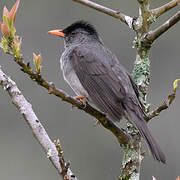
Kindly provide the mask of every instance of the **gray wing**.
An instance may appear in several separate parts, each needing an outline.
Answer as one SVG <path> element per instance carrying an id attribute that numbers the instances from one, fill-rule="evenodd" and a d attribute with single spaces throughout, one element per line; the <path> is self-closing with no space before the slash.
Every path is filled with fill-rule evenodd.
<path id="1" fill-rule="evenodd" d="M 124 113 L 123 101 L 126 96 L 126 92 L 124 88 L 122 82 L 121 84 L 118 77 L 116 74 L 111 67 L 112 66 L 107 65 L 107 63 L 103 63 L 102 59 L 100 60 L 98 55 L 94 53 L 86 48 L 81 46 L 82 47 L 77 47 L 71 52 L 70 57 L 70 62 L 79 80 L 84 88 L 88 93 L 90 98 L 95 105 L 102 111 L 108 114 L 111 119 L 115 121 L 119 121 L 122 117 Z"/>
<path id="2" fill-rule="evenodd" d="M 76 48 L 71 52 L 70 57 L 70 62 L 74 70 L 82 85 L 89 95 L 94 104 L 102 111 L 106 113 L 112 120 L 117 121 L 121 119 L 123 115 L 128 115 L 131 121 L 139 131 L 141 135 L 146 141 L 151 151 L 154 158 L 164 163 L 165 163 L 165 155 L 161 150 L 158 144 L 152 136 L 151 132 L 150 132 L 144 119 L 144 113 L 139 100 L 138 97 L 139 96 L 138 89 L 134 82 L 129 75 L 126 70 L 121 67 L 119 63 L 114 63 L 112 66 L 107 64 L 108 58 L 105 53 L 100 53 L 98 56 L 96 49 L 90 51 L 89 49 L 81 46 Z M 127 114 L 123 113 L 127 112 Z"/>

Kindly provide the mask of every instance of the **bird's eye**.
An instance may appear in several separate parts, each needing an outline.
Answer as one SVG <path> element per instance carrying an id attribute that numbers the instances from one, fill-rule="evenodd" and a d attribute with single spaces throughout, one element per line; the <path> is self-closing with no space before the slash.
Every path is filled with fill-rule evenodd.
<path id="1" fill-rule="evenodd" d="M 73 35 L 74 35 L 77 33 L 75 32 L 70 33 Z"/>

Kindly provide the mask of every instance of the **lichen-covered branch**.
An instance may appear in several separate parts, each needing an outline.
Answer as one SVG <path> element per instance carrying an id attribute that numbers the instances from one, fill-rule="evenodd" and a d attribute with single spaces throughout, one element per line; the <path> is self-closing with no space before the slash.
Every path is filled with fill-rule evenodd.
<path id="1" fill-rule="evenodd" d="M 103 6 L 88 0 L 72 0 L 74 1 L 82 4 L 89 7 L 101 12 L 109 15 L 113 17 L 118 19 L 123 22 L 131 28 L 132 28 L 132 26 L 133 18 L 122 13 L 118 11 L 113 10 L 109 8 Z"/>
<path id="2" fill-rule="evenodd" d="M 149 10 L 149 0 L 137 0 L 141 7 L 147 7 L 147 5 Z"/>
<path id="3" fill-rule="evenodd" d="M 179 2 L 180 4 L 180 0 L 173 0 L 169 2 L 160 7 L 156 8 L 157 9 L 152 9 L 151 12 L 153 15 L 154 16 L 156 17 L 154 18 L 157 18 L 166 12 L 175 7 L 178 5 Z"/>
<path id="4" fill-rule="evenodd" d="M 179 11 L 168 20 L 163 24 L 154 30 L 149 32 L 145 35 L 143 40 L 144 42 L 145 43 L 152 44 L 158 37 L 164 33 L 174 25 L 180 20 L 180 11 Z"/>
<path id="5" fill-rule="evenodd" d="M 63 172 L 63 167 L 66 166 L 66 162 L 64 160 L 64 163 L 60 165 L 58 153 L 57 149 L 55 145 L 51 140 L 43 126 L 40 121 L 37 117 L 32 108 L 32 106 L 25 98 L 21 92 L 16 85 L 16 83 L 9 78 L 0 68 L 0 84 L 3 88 L 3 89 L 7 91 L 11 98 L 12 102 L 17 108 L 21 114 L 28 124 L 32 131 L 34 136 L 41 145 L 45 151 L 48 155 L 48 157 L 56 169 L 57 169 L 58 173 L 64 177 L 66 175 L 69 179 L 73 180 L 77 180 L 77 179 L 68 166 L 68 169 L 67 167 L 66 174 L 62 173 Z"/>
<path id="6" fill-rule="evenodd" d="M 136 18 L 133 23 L 133 28 L 136 33 L 136 36 L 134 42 L 134 46 L 136 49 L 137 54 L 136 55 L 136 59 L 132 75 L 136 83 L 139 87 L 141 91 L 140 95 L 140 99 L 145 107 L 147 107 L 146 97 L 148 88 L 149 86 L 150 69 L 149 52 L 149 47 L 144 46 L 142 42 L 142 38 L 144 34 L 148 32 L 149 28 L 149 24 L 148 20 L 150 16 L 149 9 L 149 0 L 138 0 L 138 1 L 140 5 L 139 10 L 139 17 Z M 127 131 L 133 138 L 133 146 L 129 146 L 128 148 L 124 149 L 124 156 L 122 164 L 122 171 L 119 180 L 139 180 L 140 176 L 140 169 L 142 160 L 144 156 L 141 152 L 141 144 L 142 140 L 140 135 L 136 129 L 132 124 L 128 122 L 127 125 Z"/>

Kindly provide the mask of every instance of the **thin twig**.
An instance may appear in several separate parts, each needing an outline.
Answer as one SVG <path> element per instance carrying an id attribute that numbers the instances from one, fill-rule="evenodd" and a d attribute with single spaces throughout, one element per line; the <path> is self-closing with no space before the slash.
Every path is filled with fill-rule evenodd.
<path id="1" fill-rule="evenodd" d="M 180 80 L 180 79 L 176 79 L 173 84 L 173 90 L 172 92 L 168 97 L 167 101 L 163 101 L 162 105 L 161 105 L 153 111 L 148 114 L 146 118 L 146 121 L 149 121 L 160 114 L 162 111 L 168 109 L 169 107 L 175 99 L 176 95 L 176 93 L 177 85 Z"/>
<path id="2" fill-rule="evenodd" d="M 0 69 L 0 85 L 7 91 L 11 98 L 12 99 L 12 103 L 15 105 L 22 115 L 24 119 L 25 119 L 32 131 L 34 136 L 41 145 L 45 151 L 48 155 L 48 157 L 54 166 L 58 171 L 58 173 L 64 177 L 64 174 L 62 174 L 62 166 L 59 162 L 59 159 L 58 152 L 55 145 L 51 140 L 43 126 L 40 121 L 37 117 L 32 108 L 32 106 L 25 98 L 21 92 L 18 88 L 15 82 L 13 81 Z M 67 176 L 72 180 L 77 180 L 77 179 L 69 168 L 68 169 L 66 172 L 66 176 Z"/>
<path id="3" fill-rule="evenodd" d="M 164 101 L 161 106 L 160 106 L 153 111 L 149 113 L 147 117 L 146 116 L 146 121 L 149 121 L 160 114 L 163 110 L 165 110 L 169 107 L 165 101 Z"/>
<path id="4" fill-rule="evenodd" d="M 169 2 L 170 3 L 165 4 L 162 6 L 158 8 L 154 9 L 151 10 L 151 13 L 157 18 L 166 12 L 178 5 L 179 2 L 180 4 L 180 0 L 173 0 Z"/>
<path id="5" fill-rule="evenodd" d="M 145 35 L 143 41 L 146 43 L 150 43 L 151 45 L 154 41 L 155 40 L 161 35 L 165 32 L 180 20 L 180 11 L 179 11 L 168 20 L 163 24 L 154 30 L 149 32 L 149 33 Z"/>
<path id="6" fill-rule="evenodd" d="M 117 11 L 111 9 L 98 4 L 88 0 L 72 0 L 74 1 L 82 4 L 91 8 L 96 9 L 96 10 L 109 15 L 113 17 L 118 19 L 123 22 L 131 28 L 132 28 L 133 18 Z"/>

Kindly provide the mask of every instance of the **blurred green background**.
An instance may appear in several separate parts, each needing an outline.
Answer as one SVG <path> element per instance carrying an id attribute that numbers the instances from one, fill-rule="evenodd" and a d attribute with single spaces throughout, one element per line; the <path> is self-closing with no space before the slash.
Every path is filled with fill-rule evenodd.
<path id="1" fill-rule="evenodd" d="M 0 50 L 0 64 L 5 72 L 15 81 L 27 99 L 33 106 L 34 110 L 48 132 L 52 139 L 60 138 L 62 144 L 66 159 L 70 160 L 72 170 L 79 179 L 93 180 L 91 179 L 108 180 L 115 179 L 119 176 L 121 160 L 123 155 L 116 138 L 112 136 L 110 132 L 101 127 L 94 126 L 95 120 L 88 115 L 76 109 L 70 112 L 71 106 L 55 97 L 47 94 L 47 91 L 30 80 L 24 73 L 20 71 L 18 66 L 13 62 L 12 58 Z M 59 60 L 60 56 L 63 51 L 63 40 L 47 34 L 47 31 L 58 28 L 63 28 L 75 21 L 82 19 L 87 20 L 95 25 L 107 47 L 113 51 L 118 57 L 121 63 L 131 72 L 135 58 L 135 50 L 131 48 L 135 33 L 118 20 L 76 3 L 71 0 L 21 0 L 17 15 L 16 24 L 17 33 L 23 38 L 22 50 L 25 60 L 32 62 L 32 52 L 41 53 L 43 58 L 43 70 L 42 74 L 46 79 L 55 83 L 57 87 L 63 89 L 73 96 L 74 94 L 63 79 L 59 66 Z M 40 146 L 33 137 L 30 129 L 15 107 L 11 104 L 11 100 L 5 91 L 0 88 L 0 179 L 5 180 L 50 180 L 60 179 L 55 169 L 47 159 L 45 154 Z M 180 135 L 179 131 L 180 125 L 180 87 L 177 92 L 177 96 L 175 101 L 169 109 L 156 118 L 149 124 L 154 136 L 159 142 L 167 157 L 167 164 L 163 165 L 153 160 L 152 156 L 148 156 L 144 159 L 141 171 L 141 180 L 151 180 L 153 175 L 159 180 L 174 180 L 180 173 Z M 180 48 L 179 44 L 180 40 L 180 24 L 177 24 L 158 39 L 152 48 L 151 53 L 151 82 L 148 99 L 154 108 L 160 104 L 171 93 L 173 80 L 180 77 L 180 60 L 179 56 Z M 103 1 L 97 0 L 95 1 L 113 9 L 118 10 L 132 16 L 138 16 L 138 2 L 130 0 L 123 0 Z M 159 22 L 163 23 L 166 19 L 179 10 L 178 6 L 165 15 L 162 16 L 154 26 L 155 28 Z M 13 0 L 0 0 L 0 15 L 5 5 L 10 9 L 15 1 Z M 154 8 L 169 1 L 167 0 L 152 1 L 151 7 Z"/>

